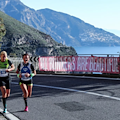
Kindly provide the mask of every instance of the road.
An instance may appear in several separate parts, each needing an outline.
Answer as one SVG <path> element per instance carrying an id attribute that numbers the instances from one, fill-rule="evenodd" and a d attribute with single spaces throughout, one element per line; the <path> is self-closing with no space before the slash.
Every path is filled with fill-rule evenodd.
<path id="1" fill-rule="evenodd" d="M 109 80 L 107 79 L 87 77 L 81 77 L 83 76 L 78 77 L 50 75 L 38 75 L 34 77 L 34 84 L 32 97 L 28 99 L 29 112 L 23 112 L 24 108 L 24 102 L 22 96 L 22 92 L 18 84 L 19 79 L 15 76 L 17 75 L 12 75 L 12 79 L 11 95 L 8 99 L 7 101 L 8 111 L 12 114 L 14 115 L 21 120 L 120 120 L 120 81 L 113 78 L 113 79 Z M 0 102 L 0 108 L 2 108 L 2 102 Z M 0 96 L 1 98 L 1 94 L 0 92 Z"/>

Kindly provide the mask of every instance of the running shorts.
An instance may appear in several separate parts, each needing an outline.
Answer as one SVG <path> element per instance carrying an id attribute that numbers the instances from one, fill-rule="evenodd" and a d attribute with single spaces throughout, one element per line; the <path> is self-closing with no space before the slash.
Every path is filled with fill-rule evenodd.
<path id="1" fill-rule="evenodd" d="M 10 89 L 11 87 L 11 77 L 9 76 L 7 77 L 0 77 L 0 87 L 3 86 L 7 87 L 6 88 L 6 89 Z"/>
<path id="2" fill-rule="evenodd" d="M 28 81 L 24 81 L 20 79 L 19 84 L 19 85 L 24 84 L 29 85 L 27 86 L 32 86 L 33 84 L 33 83 L 32 79 Z"/>

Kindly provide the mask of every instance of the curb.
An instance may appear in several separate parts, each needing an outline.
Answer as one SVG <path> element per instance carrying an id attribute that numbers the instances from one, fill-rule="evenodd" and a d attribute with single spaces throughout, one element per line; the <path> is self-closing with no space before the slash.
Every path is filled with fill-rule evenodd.
<path id="1" fill-rule="evenodd" d="M 9 112 L 5 113 L 3 113 L 3 111 L 0 107 L 0 113 L 8 120 L 21 120 Z"/>

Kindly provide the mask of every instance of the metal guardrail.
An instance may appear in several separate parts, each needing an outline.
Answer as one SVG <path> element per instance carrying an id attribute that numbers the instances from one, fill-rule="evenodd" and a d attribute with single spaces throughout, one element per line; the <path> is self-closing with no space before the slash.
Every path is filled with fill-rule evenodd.
<path id="1" fill-rule="evenodd" d="M 17 58 L 15 57 L 8 57 L 9 60 L 14 64 L 15 68 L 14 73 L 17 69 L 18 65 L 22 62 L 23 62 L 23 59 L 18 57 Z M 31 62 L 34 66 L 36 70 L 39 70 L 39 62 L 37 61 L 35 62 Z"/>
<path id="2" fill-rule="evenodd" d="M 78 56 L 98 56 L 111 57 L 120 57 L 120 54 L 78 54 Z"/>

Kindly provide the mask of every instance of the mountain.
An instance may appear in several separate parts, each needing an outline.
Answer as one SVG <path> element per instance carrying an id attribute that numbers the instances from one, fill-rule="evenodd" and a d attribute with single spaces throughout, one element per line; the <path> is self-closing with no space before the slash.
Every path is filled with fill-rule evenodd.
<path id="1" fill-rule="evenodd" d="M 66 44 L 66 45 L 75 47 L 76 46 L 120 46 L 120 37 L 117 36 L 113 34 L 102 29 L 96 28 L 93 26 L 87 23 L 86 23 L 80 19 L 70 15 L 59 12 L 54 11 L 49 9 L 45 9 L 35 10 L 30 8 L 26 6 L 19 0 L 0 0 L 0 10 L 4 12 L 10 16 L 24 23 L 41 31 L 45 33 L 50 35 L 54 40 L 60 43 Z"/>
<path id="2" fill-rule="evenodd" d="M 7 51 L 9 55 L 13 55 L 21 56 L 22 53 L 26 51 L 27 52 L 31 53 L 32 55 L 43 56 L 49 56 L 54 55 L 52 56 L 67 55 L 77 55 L 76 51 L 72 47 L 68 47 L 60 43 L 58 43 L 54 40 L 51 37 L 51 36 L 44 33 L 25 24 L 21 22 L 20 22 L 4 13 L 0 11 L 0 18 L 2 18 L 3 19 L 6 30 L 6 34 L 3 38 L 3 43 L 1 49 Z"/>
<path id="3" fill-rule="evenodd" d="M 115 35 L 118 35 L 116 36 L 120 37 L 120 30 L 112 29 L 104 29 L 107 31 L 113 33 L 115 33 Z"/>

